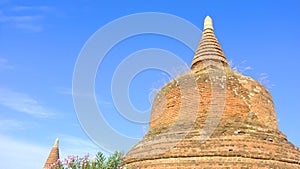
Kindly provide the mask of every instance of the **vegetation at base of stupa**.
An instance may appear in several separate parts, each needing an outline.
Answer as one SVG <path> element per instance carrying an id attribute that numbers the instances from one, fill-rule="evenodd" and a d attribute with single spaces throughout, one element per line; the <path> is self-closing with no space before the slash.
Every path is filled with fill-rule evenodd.
<path id="1" fill-rule="evenodd" d="M 115 153 L 106 158 L 102 152 L 98 152 L 96 156 L 94 156 L 92 160 L 90 159 L 89 154 L 88 154 L 83 157 L 79 157 L 75 155 L 71 155 L 64 159 L 65 160 L 58 159 L 56 163 L 52 164 L 49 168 L 54 169 L 118 169 L 122 168 L 122 161 L 124 157 L 124 153 L 122 152 L 118 152 L 116 151 Z M 137 167 L 133 167 L 132 169 L 134 169 Z M 127 168 L 127 169 L 131 169 L 132 168 Z"/>

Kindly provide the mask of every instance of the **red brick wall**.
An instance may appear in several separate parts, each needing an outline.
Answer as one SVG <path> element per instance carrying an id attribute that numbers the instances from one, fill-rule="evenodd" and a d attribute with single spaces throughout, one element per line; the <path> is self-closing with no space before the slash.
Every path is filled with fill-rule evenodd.
<path id="1" fill-rule="evenodd" d="M 233 71 L 228 68 L 223 74 L 208 74 L 206 70 L 190 72 L 177 78 L 162 89 L 155 99 L 153 106 L 148 134 L 127 154 L 124 161 L 127 166 L 134 165 L 138 165 L 142 168 L 294 168 L 300 168 L 300 153 L 299 149 L 286 140 L 286 136 L 281 133 L 278 128 L 273 102 L 270 93 L 260 84 L 254 80 Z M 200 142 L 200 136 L 203 136 L 202 130 L 206 131 L 204 124 L 210 129 L 216 127 L 209 139 L 204 142 Z M 199 93 L 195 93 L 194 85 L 187 85 L 188 77 L 191 73 L 195 78 Z M 217 109 L 225 111 L 218 117 L 218 113 L 212 112 Z M 207 118 L 210 113 L 209 117 L 213 119 L 211 123 L 207 123 Z M 198 100 L 193 100 L 195 94 L 200 96 Z M 197 101 L 199 104 L 199 108 L 195 108 Z M 185 90 L 185 95 L 181 95 L 183 90 Z M 187 101 L 192 104 L 184 105 Z M 224 101 L 225 105 L 221 105 Z"/>

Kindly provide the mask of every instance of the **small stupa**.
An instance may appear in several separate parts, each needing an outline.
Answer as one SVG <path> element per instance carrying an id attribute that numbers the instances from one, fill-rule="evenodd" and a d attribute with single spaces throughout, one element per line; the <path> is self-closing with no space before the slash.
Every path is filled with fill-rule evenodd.
<path id="1" fill-rule="evenodd" d="M 283 133 L 279 131 L 272 97 L 268 90 L 261 84 L 252 78 L 243 75 L 231 69 L 220 45 L 215 36 L 212 19 L 207 16 L 204 23 L 204 27 L 202 38 L 196 51 L 191 66 L 191 70 L 177 77 L 162 88 L 158 93 L 153 103 L 151 115 L 151 119 L 148 132 L 140 142 L 133 147 L 127 154 L 124 160 L 124 165 L 129 168 L 133 166 L 139 166 L 139 168 L 159 169 L 166 168 L 170 169 L 185 168 L 205 168 L 222 169 L 226 168 L 261 169 L 300 169 L 300 149 L 291 143 Z"/>
<path id="2" fill-rule="evenodd" d="M 45 163 L 43 169 L 50 169 L 51 165 L 55 164 L 59 158 L 59 141 L 60 140 L 56 139 L 54 144 L 50 152 L 46 162 Z"/>

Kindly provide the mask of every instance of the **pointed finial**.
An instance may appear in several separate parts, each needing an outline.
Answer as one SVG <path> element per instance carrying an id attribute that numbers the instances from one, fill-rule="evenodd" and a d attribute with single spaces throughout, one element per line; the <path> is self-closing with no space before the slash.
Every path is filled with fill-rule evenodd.
<path id="1" fill-rule="evenodd" d="M 212 20 L 210 16 L 206 16 L 204 23 L 204 29 L 210 28 L 213 29 L 213 25 Z"/>
<path id="2" fill-rule="evenodd" d="M 204 21 L 204 29 L 202 33 L 202 37 L 194 56 L 191 67 L 192 69 L 196 69 L 200 70 L 209 66 L 216 67 L 220 66 L 218 64 L 219 62 L 223 63 L 224 66 L 228 66 L 228 63 L 220 45 L 214 33 L 213 24 L 211 17 L 207 16 Z M 210 62 L 205 62 L 205 61 L 209 61 Z"/>
<path id="3" fill-rule="evenodd" d="M 58 147 L 58 146 L 59 141 L 57 137 L 56 139 L 53 147 Z"/>

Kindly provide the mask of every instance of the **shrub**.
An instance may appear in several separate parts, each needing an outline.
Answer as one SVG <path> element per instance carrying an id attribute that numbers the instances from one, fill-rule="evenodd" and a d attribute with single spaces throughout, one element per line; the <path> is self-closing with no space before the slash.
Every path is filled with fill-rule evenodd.
<path id="1" fill-rule="evenodd" d="M 89 154 L 85 155 L 84 157 L 80 158 L 79 157 L 74 155 L 70 156 L 69 155 L 67 159 L 66 157 L 63 161 L 59 159 L 56 163 L 50 166 L 51 169 L 117 169 L 121 167 L 121 165 L 123 158 L 123 153 L 121 152 L 116 152 L 107 158 L 100 152 L 98 152 L 96 156 L 91 160 L 89 158 Z"/>

